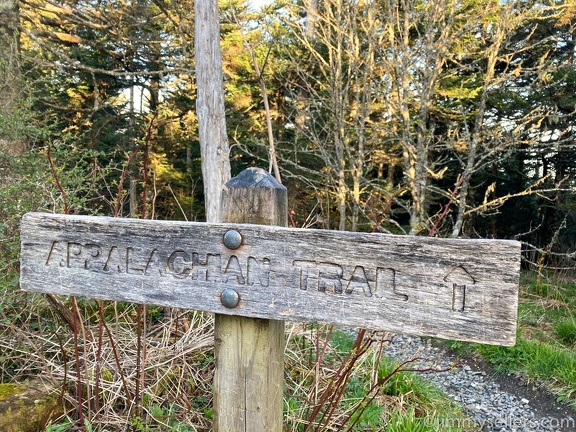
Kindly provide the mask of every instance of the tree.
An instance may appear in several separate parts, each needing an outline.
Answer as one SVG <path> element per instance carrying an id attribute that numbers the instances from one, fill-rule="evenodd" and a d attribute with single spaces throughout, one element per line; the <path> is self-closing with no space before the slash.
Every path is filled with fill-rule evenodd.
<path id="1" fill-rule="evenodd" d="M 447 232 L 459 237 L 465 228 L 464 222 L 473 215 L 489 213 L 502 206 L 508 196 L 490 176 L 500 174 L 496 166 L 535 139 L 525 126 L 541 122 L 547 113 L 544 108 L 521 112 L 526 105 L 513 107 L 511 112 L 504 113 L 494 101 L 499 97 L 520 97 L 522 82 L 529 75 L 537 77 L 547 66 L 541 55 L 539 64 L 528 66 L 528 59 L 538 60 L 532 49 L 543 45 L 528 24 L 537 23 L 556 9 L 535 8 L 525 2 L 457 1 L 383 0 L 351 3 L 345 0 L 327 0 L 314 9 L 314 19 L 299 16 L 303 9 L 297 4 L 289 5 L 284 13 L 283 25 L 290 30 L 290 37 L 277 37 L 291 57 L 293 66 L 283 70 L 286 96 L 283 106 L 288 107 L 286 124 L 295 130 L 294 141 L 282 149 L 284 167 L 292 172 L 293 177 L 307 182 L 335 203 L 339 228 L 350 227 L 355 230 L 362 221 L 368 221 L 374 229 L 400 229 L 415 234 Z M 514 193 L 534 193 L 528 183 L 523 190 Z M 472 225 L 464 232 L 473 236 Z M 322 219 L 329 220 L 329 212 Z"/>
<path id="2" fill-rule="evenodd" d="M 330 0 L 320 4 L 310 3 L 306 12 L 313 15 L 300 18 L 300 7 L 296 4 L 289 8 L 283 23 L 290 31 L 290 37 L 278 38 L 287 42 L 285 50 L 292 60 L 283 71 L 285 101 L 276 104 L 287 108 L 286 119 L 290 128 L 295 128 L 294 142 L 282 148 L 284 166 L 292 178 L 306 182 L 319 192 L 318 202 L 327 225 L 331 226 L 330 207 L 336 207 L 336 226 L 340 229 L 357 230 L 363 202 L 374 188 L 387 189 L 381 180 L 368 181 L 368 174 L 374 167 L 374 156 L 381 139 L 373 124 L 383 113 L 374 95 L 381 84 L 381 70 L 378 62 L 381 24 L 374 5 L 368 1 L 358 4 L 335 0 Z"/>
<path id="3" fill-rule="evenodd" d="M 239 145 L 233 146 L 232 164 L 252 164 L 258 158 L 267 160 L 266 122 L 271 125 L 284 178 L 293 192 L 294 223 L 354 230 L 449 234 L 453 235 L 498 235 L 497 213 L 514 213 L 503 204 L 521 193 L 530 193 L 537 179 L 532 172 L 552 172 L 544 188 L 549 191 L 571 175 L 572 10 L 567 3 L 545 8 L 522 2 L 373 0 L 352 3 L 348 0 L 305 1 L 273 5 L 258 13 L 247 13 L 241 1 L 223 5 L 219 39 L 222 40 L 221 67 L 215 62 L 212 71 L 223 69 L 224 102 L 216 98 L 209 109 L 206 94 L 198 94 L 196 85 L 216 72 L 208 72 L 209 62 L 199 61 L 195 67 L 192 1 L 140 0 L 114 0 L 105 7 L 95 0 L 79 3 L 66 0 L 57 4 L 23 0 L 20 7 L 26 86 L 38 96 L 35 107 L 52 125 L 51 136 L 43 135 L 44 143 L 67 142 L 73 148 L 94 150 L 93 173 L 103 173 L 106 166 L 122 170 L 130 157 L 134 215 L 146 214 L 161 218 L 201 218 L 203 198 L 214 196 L 229 176 L 228 168 L 206 168 L 202 176 L 216 186 L 210 191 L 208 184 L 200 186 L 202 158 L 216 167 L 230 157 L 223 113 L 226 110 L 228 136 L 246 148 L 246 154 L 238 155 Z M 119 186 L 117 173 L 101 178 L 90 203 L 96 208 L 114 207 L 117 189 L 129 190 L 128 179 Z M 551 207 L 544 200 L 539 214 L 556 221 L 542 238 L 551 238 L 564 219 L 561 192 Z M 202 115 L 212 126 L 200 126 L 193 107 L 220 113 L 214 117 Z M 261 90 L 264 87 L 269 99 L 270 119 L 265 119 Z M 254 55 L 252 59 L 237 28 L 242 23 L 245 40 Z M 221 82 L 209 94 L 221 94 Z M 128 208 L 128 199 L 122 194 L 122 208 Z M 531 209 L 539 206 L 532 201 L 523 207 Z"/>
<path id="4" fill-rule="evenodd" d="M 571 263 L 566 257 L 576 244 L 576 237 L 572 229 L 574 217 L 573 192 L 575 177 L 574 165 L 575 155 L 573 133 L 575 116 L 573 90 L 576 85 L 576 72 L 574 60 L 575 3 L 567 1 L 544 9 L 538 17 L 532 17 L 524 22 L 512 39 L 513 43 L 520 45 L 524 35 L 531 34 L 533 43 L 530 50 L 524 50 L 519 56 L 526 71 L 515 80 L 515 87 L 508 94 L 514 92 L 516 97 L 501 98 L 497 100 L 501 115 L 509 117 L 523 113 L 526 119 L 522 126 L 521 135 L 523 150 L 517 157 L 524 167 L 524 178 L 527 182 L 539 184 L 539 188 L 544 191 L 535 196 L 518 197 L 514 205 L 533 208 L 532 223 L 515 231 L 522 233 L 519 237 L 528 243 L 533 262 L 550 263 L 557 265 Z M 518 214 L 511 211 L 506 213 L 507 220 L 513 221 L 515 226 L 522 224 Z"/>
<path id="5" fill-rule="evenodd" d="M 222 63 L 220 47 L 219 14 L 217 2 L 208 0 L 195 0 L 195 20 L 197 103 L 197 113 L 199 137 L 202 159 L 202 173 L 203 173 L 206 209 L 206 219 L 210 222 L 219 222 L 221 217 L 220 196 L 223 186 L 230 178 L 229 148 L 227 134 L 225 116 Z"/>
<path id="6" fill-rule="evenodd" d="M 7 124 L 14 124 L 14 122 L 9 120 L 14 116 L 20 92 L 20 41 L 19 5 L 17 0 L 0 0 L 0 123 Z M 18 152 L 15 144 L 10 138 L 11 134 L 4 125 L 0 130 L 0 151 Z"/>

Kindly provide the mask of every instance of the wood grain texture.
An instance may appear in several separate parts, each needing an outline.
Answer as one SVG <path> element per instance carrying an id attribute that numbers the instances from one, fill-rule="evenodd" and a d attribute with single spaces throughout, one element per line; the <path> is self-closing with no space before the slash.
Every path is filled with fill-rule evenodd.
<path id="1" fill-rule="evenodd" d="M 283 420 L 284 346 L 284 321 L 269 319 L 261 319 L 230 315 L 216 314 L 215 321 L 215 359 L 216 367 L 214 381 L 214 432 L 240 431 L 261 432 L 282 432 Z M 287 222 L 287 189 L 279 183 L 267 172 L 261 169 L 249 168 L 226 183 L 222 193 L 222 220 L 226 222 L 247 222 L 285 226 Z M 249 265 L 242 277 L 246 284 L 250 284 Z M 236 269 L 236 282 L 240 277 L 240 272 Z M 253 284 L 257 284 L 254 276 Z"/>
<path id="2" fill-rule="evenodd" d="M 284 345 L 284 321 L 224 315 L 216 315 L 215 332 L 216 368 L 214 382 L 214 431 L 282 432 L 283 421 Z"/>
<path id="3" fill-rule="evenodd" d="M 224 79 L 220 41 L 220 19 L 218 2 L 209 0 L 194 0 L 195 26 L 195 66 L 196 92 L 196 115 L 201 156 L 202 176 L 204 188 L 206 219 L 210 222 L 221 222 L 221 206 L 220 193 L 225 182 L 230 179 L 230 152 L 227 134 L 224 94 Z"/>
<path id="4" fill-rule="evenodd" d="M 411 334 L 513 346 L 515 341 L 520 260 L 520 243 L 515 241 L 446 239 L 286 228 L 260 225 L 191 223 L 29 213 L 22 218 L 21 286 L 23 290 L 69 295 L 74 295 L 203 310 L 223 314 L 296 321 L 320 321 L 348 326 L 387 330 Z M 228 309 L 220 304 L 220 294 L 225 287 L 235 288 L 241 296 L 239 307 Z M 232 251 L 223 245 L 222 236 L 230 229 L 238 230 L 243 238 L 240 248 Z"/>

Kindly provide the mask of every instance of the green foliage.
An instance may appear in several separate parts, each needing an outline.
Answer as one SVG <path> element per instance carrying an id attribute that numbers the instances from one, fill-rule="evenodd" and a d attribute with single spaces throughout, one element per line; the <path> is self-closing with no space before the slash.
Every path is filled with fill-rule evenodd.
<path id="1" fill-rule="evenodd" d="M 50 424 L 46 426 L 45 432 L 64 432 L 70 430 L 73 426 L 73 425 L 70 421 L 66 421 L 61 423 L 55 424 Z"/>
<path id="2" fill-rule="evenodd" d="M 20 218 L 25 212 L 43 209 L 46 204 L 46 188 L 47 184 L 46 165 L 42 157 L 35 152 L 27 152 L 16 158 L 0 150 L 0 321 L 18 323 L 22 314 L 26 312 L 26 301 L 22 295 L 17 294 L 19 274 L 20 228 Z M 6 364 L 10 370 L 11 361 L 6 360 Z"/>
<path id="3" fill-rule="evenodd" d="M 339 353 L 344 354 L 349 352 L 352 348 L 354 341 L 353 337 L 350 333 L 339 330 L 335 330 L 332 334 L 330 340 L 332 345 Z"/>
<path id="4" fill-rule="evenodd" d="M 432 425 L 428 425 L 415 415 L 415 409 L 410 409 L 407 413 L 400 412 L 396 412 L 389 418 L 383 431 L 390 432 L 431 432 L 441 430 L 436 428 Z"/>
<path id="5" fill-rule="evenodd" d="M 563 342 L 568 345 L 574 345 L 576 342 L 576 318 L 571 318 L 560 322 L 556 323 L 554 327 L 554 331 L 557 337 Z"/>
<path id="6" fill-rule="evenodd" d="M 477 431 L 478 428 L 472 419 L 454 413 L 446 415 L 445 413 L 431 413 L 423 418 L 417 414 L 417 408 L 410 408 L 406 411 L 396 411 L 392 413 L 384 428 L 378 430 L 385 432 L 404 432 L 408 431 L 415 432 L 468 432 Z"/>
<path id="7" fill-rule="evenodd" d="M 561 251 L 570 250 L 576 239 L 570 194 L 524 195 L 510 200 L 545 173 L 556 173 L 545 186 L 553 189 L 561 178 L 568 189 L 573 176 L 573 152 L 569 145 L 574 103 L 570 90 L 576 81 L 569 43 L 554 43 L 571 38 L 570 13 L 559 4 L 556 13 L 522 4 L 508 11 L 506 5 L 483 0 L 432 3 L 413 1 L 399 9 L 383 3 L 328 2 L 319 6 L 313 29 L 300 1 L 279 2 L 255 12 L 240 0 L 220 3 L 225 95 L 233 174 L 250 165 L 268 166 L 268 141 L 261 90 L 246 43 L 261 69 L 270 102 L 273 134 L 285 183 L 290 191 L 292 222 L 298 226 L 400 232 L 405 231 L 415 207 L 409 157 L 420 155 L 429 163 L 420 174 L 425 196 L 419 228 L 426 233 L 427 221 L 437 222 L 439 208 L 453 209 L 459 201 L 470 210 L 462 232 L 469 236 L 513 237 L 521 231 L 528 242 L 542 248 L 555 238 Z M 48 8 L 36 0 L 22 4 L 22 88 L 27 88 L 31 114 L 0 119 L 0 135 L 19 136 L 22 126 L 41 119 L 51 125 L 48 133 L 36 135 L 41 144 L 64 141 L 71 153 L 92 149 L 91 174 L 107 169 L 92 185 L 92 192 L 73 204 L 83 211 L 113 213 L 117 190 L 123 190 L 121 214 L 130 214 L 126 191 L 133 186 L 140 206 L 132 215 L 147 215 L 162 219 L 202 219 L 203 191 L 195 110 L 193 2 L 112 1 L 105 4 L 66 0 Z M 451 197 L 460 172 L 473 170 L 466 198 Z M 479 141 L 478 162 L 466 168 L 472 139 Z M 441 216 L 440 234 L 449 233 L 455 212 Z M 494 42 L 500 28 L 507 35 L 499 46 Z M 502 197 L 482 212 L 473 208 Z M 491 54 L 497 55 L 494 69 L 487 70 Z M 118 184 L 122 168 L 129 170 L 122 184 Z M 561 237 L 553 235 L 567 221 Z M 413 145 L 425 143 L 417 153 Z M 538 230 L 529 225 L 537 219 Z"/>
<path id="8" fill-rule="evenodd" d="M 46 136 L 48 128 L 42 125 L 31 108 L 31 99 L 28 94 L 22 91 L 18 94 L 16 99 L 8 107 L 1 104 L 0 111 L 0 290 L 7 281 L 10 285 L 17 269 L 19 250 L 19 220 L 25 212 L 38 210 L 42 208 L 48 203 L 49 193 L 47 186 L 49 178 L 46 161 L 40 152 L 31 149 L 30 145 L 36 139 L 41 139 Z M 6 60 L 1 58 L 0 63 Z"/>
<path id="9" fill-rule="evenodd" d="M 147 408 L 148 414 L 145 421 L 139 417 L 133 417 L 131 423 L 134 431 L 141 432 L 196 432 L 196 429 L 184 423 L 177 421 L 175 417 L 176 412 L 175 407 L 171 406 L 164 408 L 156 404 L 153 404 Z"/>
<path id="10" fill-rule="evenodd" d="M 58 213 L 62 213 L 66 203 L 69 214 L 96 214 L 101 213 L 102 209 L 95 183 L 102 179 L 94 177 L 93 173 L 98 169 L 105 176 L 106 167 L 98 167 L 94 165 L 96 159 L 103 154 L 89 149 L 77 148 L 72 145 L 59 141 L 50 148 L 50 155 L 52 175 L 51 186 L 58 198 L 54 200 L 52 210 Z M 60 186 L 64 192 L 63 195 Z"/>

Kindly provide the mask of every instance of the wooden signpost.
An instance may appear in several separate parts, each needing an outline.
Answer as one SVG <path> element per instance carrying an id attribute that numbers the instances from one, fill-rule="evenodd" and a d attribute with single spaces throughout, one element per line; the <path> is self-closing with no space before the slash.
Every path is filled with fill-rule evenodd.
<path id="1" fill-rule="evenodd" d="M 193 309 L 216 313 L 216 352 L 232 358 L 234 352 L 247 348 L 252 359 L 258 357 L 258 373 L 267 375 L 254 380 L 253 389 L 237 389 L 247 381 L 245 366 L 254 368 L 254 362 L 233 357 L 229 366 L 217 363 L 215 393 L 216 431 L 245 430 L 280 431 L 282 398 L 283 321 L 325 322 L 346 326 L 509 346 L 515 344 L 521 243 L 515 241 L 447 239 L 285 228 L 287 211 L 285 189 L 263 170 L 249 169 L 227 183 L 223 195 L 224 223 L 194 223 L 30 213 L 22 218 L 21 285 L 23 290 Z M 243 397 L 239 411 L 253 414 L 222 413 Z M 236 343 L 242 334 L 258 332 L 256 339 Z M 256 415 L 263 426 L 255 427 L 250 422 L 249 415 Z M 222 368 L 243 369 L 242 375 L 233 377 L 234 371 Z M 262 418 L 262 411 L 271 411 L 270 419 Z M 274 400 L 270 409 L 266 408 L 268 399 Z"/>

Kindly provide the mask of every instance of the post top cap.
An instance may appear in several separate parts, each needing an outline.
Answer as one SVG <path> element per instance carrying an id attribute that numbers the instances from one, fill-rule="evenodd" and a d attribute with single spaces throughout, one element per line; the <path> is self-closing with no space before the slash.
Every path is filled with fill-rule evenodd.
<path id="1" fill-rule="evenodd" d="M 255 167 L 251 167 L 244 170 L 236 176 L 229 180 L 224 187 L 228 189 L 247 188 L 258 188 L 277 189 L 286 190 L 286 188 L 274 177 L 264 169 Z"/>

